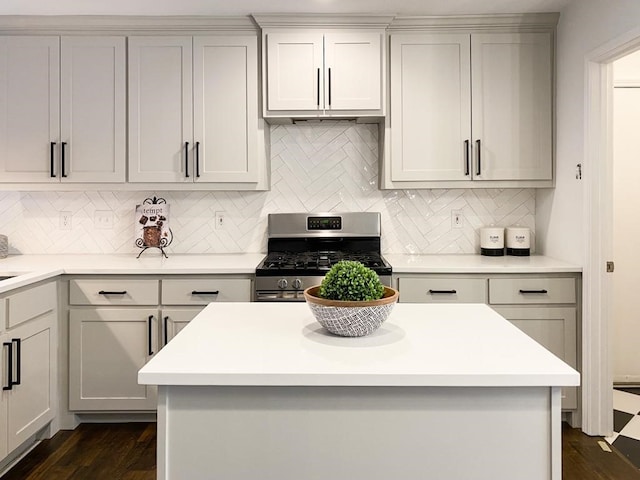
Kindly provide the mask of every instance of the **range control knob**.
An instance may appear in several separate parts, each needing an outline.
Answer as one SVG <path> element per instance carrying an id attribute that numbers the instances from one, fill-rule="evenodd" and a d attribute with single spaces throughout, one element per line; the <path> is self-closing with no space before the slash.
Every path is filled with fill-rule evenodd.
<path id="1" fill-rule="evenodd" d="M 295 290 L 299 290 L 303 288 L 302 287 L 303 283 L 301 279 L 297 278 L 293 280 L 292 285 Z"/>
<path id="2" fill-rule="evenodd" d="M 280 289 L 286 289 L 288 285 L 288 283 L 286 279 L 284 278 L 282 278 L 278 280 L 277 284 Z"/>

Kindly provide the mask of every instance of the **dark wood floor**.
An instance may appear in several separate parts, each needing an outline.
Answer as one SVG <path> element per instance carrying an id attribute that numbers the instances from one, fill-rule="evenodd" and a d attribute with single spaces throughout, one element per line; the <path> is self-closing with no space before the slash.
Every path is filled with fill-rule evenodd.
<path id="1" fill-rule="evenodd" d="M 68 479 L 89 480 L 155 480 L 155 451 L 156 430 L 154 423 L 129 423 L 125 424 L 83 424 L 73 431 L 61 431 L 51 439 L 43 442 L 1 479 L 5 480 L 64 480 Z M 598 443 L 599 437 L 590 437 L 563 424 L 563 480 L 640 480 L 640 471 L 631 465 L 623 456 L 616 452 L 609 453 L 602 450 Z"/>

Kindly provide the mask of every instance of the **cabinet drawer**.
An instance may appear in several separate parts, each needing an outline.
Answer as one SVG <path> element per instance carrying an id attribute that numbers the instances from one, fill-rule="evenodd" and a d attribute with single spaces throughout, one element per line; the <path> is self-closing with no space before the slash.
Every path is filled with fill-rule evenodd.
<path id="1" fill-rule="evenodd" d="M 57 292 L 56 283 L 54 282 L 28 289 L 22 292 L 11 295 L 6 299 L 7 303 L 8 321 L 7 327 L 11 328 L 39 316 L 56 309 L 57 307 Z"/>
<path id="2" fill-rule="evenodd" d="M 157 280 L 115 279 L 79 279 L 70 281 L 70 305 L 155 305 L 159 303 L 159 289 Z"/>
<path id="3" fill-rule="evenodd" d="M 211 302 L 250 301 L 252 295 L 251 280 L 247 278 L 212 278 L 210 279 L 172 279 L 162 280 L 162 304 L 167 305 L 205 305 Z"/>
<path id="4" fill-rule="evenodd" d="M 489 279 L 489 304 L 572 304 L 576 303 L 575 278 L 500 278 L 500 279 Z"/>
<path id="5" fill-rule="evenodd" d="M 424 278 L 400 277 L 398 280 L 398 287 L 400 294 L 399 301 L 405 303 L 486 303 L 486 280 L 479 278 L 475 279 L 463 278 Z"/>

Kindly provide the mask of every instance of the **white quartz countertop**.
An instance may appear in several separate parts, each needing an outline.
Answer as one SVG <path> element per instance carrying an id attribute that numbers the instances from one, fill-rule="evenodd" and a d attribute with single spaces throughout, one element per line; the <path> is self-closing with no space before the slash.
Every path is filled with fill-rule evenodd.
<path id="1" fill-rule="evenodd" d="M 394 274 L 409 273 L 485 273 L 489 274 L 496 273 L 577 273 L 582 272 L 582 267 L 546 256 L 534 255 L 525 257 L 509 256 L 494 257 L 470 254 L 466 255 L 420 255 L 398 254 L 382 254 L 392 266 Z"/>
<path id="2" fill-rule="evenodd" d="M 316 322 L 306 303 L 211 303 L 139 371 L 138 379 L 141 384 L 164 385 L 358 386 L 575 386 L 579 384 L 579 374 L 486 305 L 478 304 L 397 304 L 386 322 L 370 336 L 355 338 L 338 337 L 329 333 Z"/>
<path id="3" fill-rule="evenodd" d="M 136 258 L 136 254 L 87 254 L 37 255 L 12 255 L 4 259 L 0 259 L 0 276 L 13 276 L 14 278 L 0 281 L 0 293 L 63 274 L 152 274 L 253 274 L 257 265 L 263 260 L 265 253 L 215 254 L 170 254 L 166 259 L 156 252 L 145 252 L 140 258 Z M 581 267 L 544 256 L 516 257 L 511 256 L 497 257 L 486 257 L 478 255 L 420 255 L 387 254 L 383 255 L 392 266 L 394 274 L 411 273 L 560 273 L 582 272 Z"/>
<path id="4" fill-rule="evenodd" d="M 62 274 L 149 274 L 153 275 L 166 274 L 254 274 L 256 266 L 264 259 L 265 253 L 193 255 L 170 255 L 166 259 L 158 253 L 144 253 L 140 258 L 136 258 L 136 254 L 86 255 L 77 254 L 51 255 L 15 255 L 0 260 L 0 276 L 16 276 L 0 282 L 0 293 Z"/>

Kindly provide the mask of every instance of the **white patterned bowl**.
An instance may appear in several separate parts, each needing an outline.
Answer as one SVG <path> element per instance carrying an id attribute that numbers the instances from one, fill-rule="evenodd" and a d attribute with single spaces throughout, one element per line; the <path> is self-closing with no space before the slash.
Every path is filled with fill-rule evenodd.
<path id="1" fill-rule="evenodd" d="M 345 301 L 324 299 L 318 296 L 319 285 L 307 288 L 304 292 L 305 299 L 317 321 L 330 332 L 336 335 L 354 337 L 368 335 L 381 326 L 388 316 L 398 299 L 398 291 L 390 287 L 384 287 L 383 297 L 377 300 L 367 301 Z"/>

